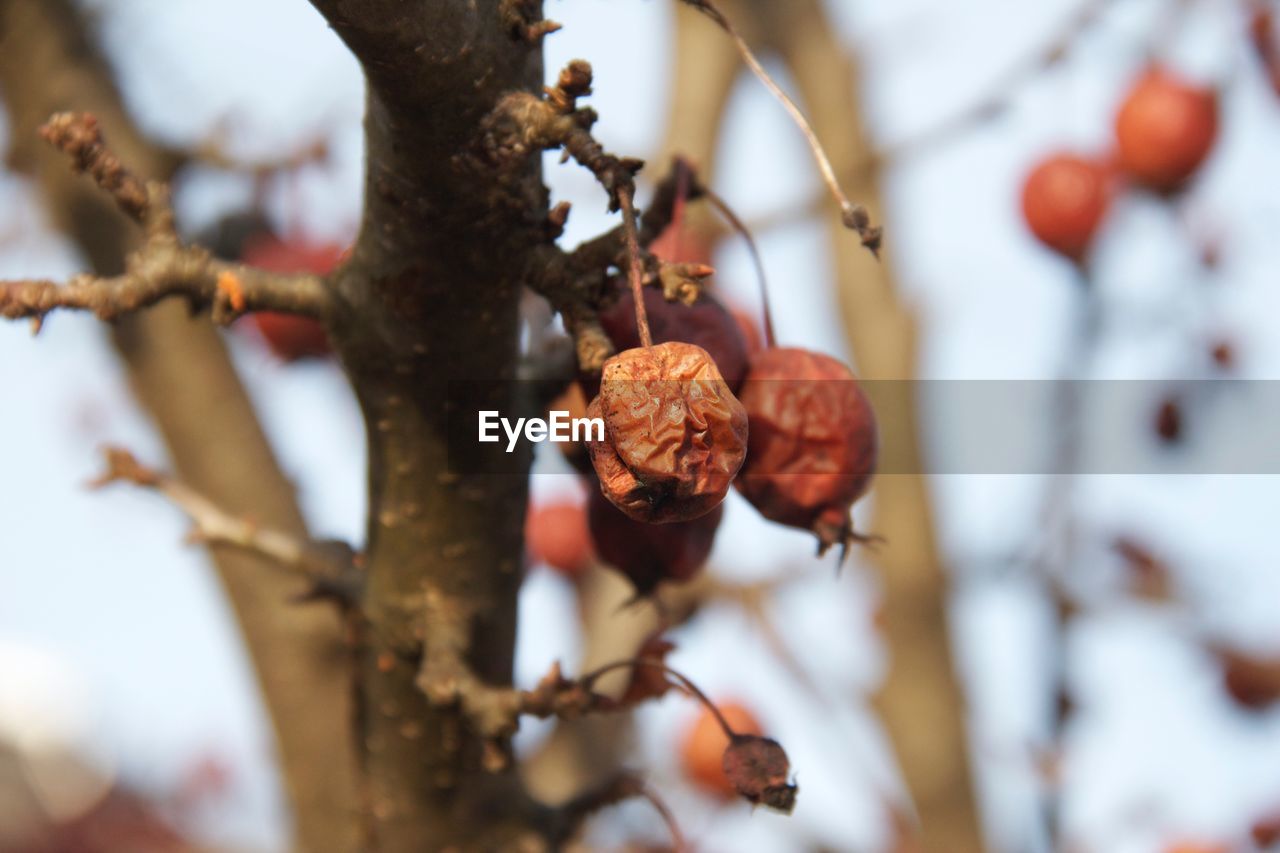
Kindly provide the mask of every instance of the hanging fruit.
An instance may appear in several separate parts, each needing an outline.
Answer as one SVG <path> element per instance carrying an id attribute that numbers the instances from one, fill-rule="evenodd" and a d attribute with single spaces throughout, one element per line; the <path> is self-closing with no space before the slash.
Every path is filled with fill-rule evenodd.
<path id="1" fill-rule="evenodd" d="M 738 490 L 767 518 L 784 525 L 813 531 L 818 537 L 820 553 L 836 543 L 845 546 L 859 538 L 852 530 L 851 508 L 869 487 L 876 465 L 878 447 L 875 414 L 852 372 L 844 364 L 826 355 L 795 348 L 771 348 L 753 358 L 741 397 L 750 425 L 747 460 L 736 482 Z"/>
<path id="2" fill-rule="evenodd" d="M 1153 66 L 1136 81 L 1120 106 L 1115 123 L 1119 166 L 1132 180 L 1158 192 L 1167 193 L 1180 189 L 1196 172 L 1209 153 L 1217 136 L 1218 122 L 1217 94 L 1213 89 L 1190 84 L 1166 69 Z"/>
<path id="3" fill-rule="evenodd" d="M 1034 167 L 1025 180 L 1022 192 L 1022 209 L 1025 222 L 1035 237 L 1042 243 L 1070 260 L 1081 262 L 1087 253 L 1109 206 L 1111 182 L 1105 167 L 1096 161 L 1071 154 L 1061 153 L 1050 156 Z"/>

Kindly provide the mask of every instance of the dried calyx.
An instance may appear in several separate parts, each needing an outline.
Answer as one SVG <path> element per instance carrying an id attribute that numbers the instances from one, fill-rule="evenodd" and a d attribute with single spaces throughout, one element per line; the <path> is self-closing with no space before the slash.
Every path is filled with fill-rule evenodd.
<path id="1" fill-rule="evenodd" d="M 874 412 L 849 368 L 829 356 L 795 348 L 771 348 L 753 357 L 741 397 L 750 421 L 749 455 L 736 484 L 738 489 L 765 517 L 784 525 L 811 530 L 818 536 L 820 553 L 836 543 L 845 546 L 862 538 L 853 532 L 850 509 L 870 484 L 877 460 L 877 436 Z"/>

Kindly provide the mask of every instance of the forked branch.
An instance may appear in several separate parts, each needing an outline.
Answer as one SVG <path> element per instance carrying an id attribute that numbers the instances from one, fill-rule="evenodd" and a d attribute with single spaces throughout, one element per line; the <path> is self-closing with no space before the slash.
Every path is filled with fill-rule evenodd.
<path id="1" fill-rule="evenodd" d="M 45 315 L 58 308 L 91 311 L 101 319 L 109 321 L 147 307 L 173 295 L 187 298 L 193 310 L 210 310 L 214 322 L 227 323 L 246 311 L 265 310 L 298 313 L 325 320 L 330 310 L 330 295 L 322 278 L 307 274 L 292 275 L 273 273 L 215 259 L 203 248 L 184 244 L 177 235 L 167 186 L 158 182 L 144 182 L 126 168 L 105 143 L 96 119 L 90 114 L 59 113 L 40 129 L 44 139 L 70 156 L 73 170 L 88 174 L 127 215 L 143 227 L 145 236 L 141 248 L 126 259 L 125 272 L 116 276 L 79 275 L 64 284 L 38 279 L 0 281 L 0 316 L 11 319 L 31 318 L 37 331 Z"/>

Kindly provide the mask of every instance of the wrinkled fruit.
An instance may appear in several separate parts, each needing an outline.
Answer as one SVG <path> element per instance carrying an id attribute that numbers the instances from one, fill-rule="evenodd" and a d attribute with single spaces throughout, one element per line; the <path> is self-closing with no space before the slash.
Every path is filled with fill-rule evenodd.
<path id="1" fill-rule="evenodd" d="M 562 575 L 572 578 L 580 575 L 589 567 L 593 552 L 587 523 L 585 506 L 580 501 L 560 501 L 532 507 L 526 516 L 525 527 L 525 543 L 531 562 L 545 564 Z"/>
<path id="2" fill-rule="evenodd" d="M 632 519 L 652 523 L 687 521 L 709 512 L 719 505 L 743 463 L 747 448 L 747 412 L 722 379 L 715 363 L 704 349 L 692 344 L 673 342 L 626 350 L 609 359 L 603 367 L 601 391 L 589 406 L 588 415 L 604 419 L 605 440 L 588 442 L 593 464 L 605 496 Z"/>
<path id="3" fill-rule="evenodd" d="M 668 301 L 657 288 L 646 288 L 644 299 L 652 338 L 655 343 L 679 341 L 696 345 L 709 353 L 730 389 L 736 392 L 746 374 L 749 351 L 740 327 L 734 317 L 719 301 L 704 291 L 691 306 L 679 301 Z M 613 305 L 598 315 L 602 326 L 619 351 L 639 347 L 640 341 L 636 324 L 634 297 L 629 290 L 624 290 Z"/>
<path id="4" fill-rule="evenodd" d="M 754 358 L 741 396 L 750 422 L 748 458 L 736 482 L 738 489 L 763 516 L 780 524 L 811 530 L 818 536 L 821 550 L 856 539 L 850 516 L 851 507 L 867 489 L 874 474 L 878 449 L 875 414 L 851 371 L 843 363 L 823 354 L 792 348 L 768 349 Z"/>
<path id="5" fill-rule="evenodd" d="M 1170 192 L 1178 189 L 1193 175 L 1211 150 L 1217 134 L 1218 112 L 1216 93 L 1211 89 L 1191 85 L 1164 69 L 1151 68 L 1134 84 L 1117 113 L 1115 128 L 1120 166 L 1133 180 L 1159 192 Z"/>
<path id="6" fill-rule="evenodd" d="M 797 787 L 790 782 L 789 760 L 783 748 L 774 740 L 760 736 L 739 734 L 733 738 L 723 755 L 722 768 L 726 777 L 740 795 L 755 805 L 761 805 L 788 814 L 794 809 Z"/>
<path id="7" fill-rule="evenodd" d="M 707 708 L 703 707 L 698 717 L 687 732 L 681 746 L 681 758 L 684 771 L 690 780 L 707 793 L 727 799 L 737 796 L 738 790 L 726 774 L 724 766 L 725 753 L 731 744 L 716 718 Z M 717 707 L 735 733 L 741 735 L 762 735 L 762 729 L 755 716 L 748 708 L 736 701 L 717 702 Z"/>
<path id="8" fill-rule="evenodd" d="M 597 554 L 603 561 L 623 574 L 630 580 L 639 596 L 649 595 L 662 581 L 682 582 L 692 578 L 705 564 L 710 554 L 723 513 L 722 507 L 692 520 L 661 525 L 650 525 L 635 521 L 624 514 L 600 493 L 592 493 L 588 506 L 588 523 Z"/>
<path id="9" fill-rule="evenodd" d="M 1022 205 L 1024 218 L 1030 230 L 1040 242 L 1071 260 L 1080 261 L 1086 254 L 1109 206 L 1110 200 L 1110 180 L 1106 169 L 1099 163 L 1071 154 L 1058 154 L 1049 157 L 1036 166 L 1028 175 L 1023 186 Z"/>

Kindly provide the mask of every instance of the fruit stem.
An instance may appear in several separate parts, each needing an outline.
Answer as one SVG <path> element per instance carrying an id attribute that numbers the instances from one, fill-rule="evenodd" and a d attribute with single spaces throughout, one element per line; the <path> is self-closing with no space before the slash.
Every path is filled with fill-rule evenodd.
<path id="1" fill-rule="evenodd" d="M 841 218 L 844 225 L 859 234 L 865 247 L 878 256 L 882 229 L 871 224 L 869 214 L 865 207 L 852 203 L 840 186 L 831 162 L 812 128 L 800 108 L 772 78 L 763 67 L 745 40 L 721 10 L 710 0 L 682 0 L 687 4 L 709 17 L 731 38 L 744 61 L 753 73 L 786 110 L 803 135 L 817 163 L 824 182 L 841 209 Z"/>
<path id="2" fill-rule="evenodd" d="M 635 658 L 616 661 L 602 666 L 581 677 L 580 682 L 589 689 L 596 680 L 608 673 L 619 669 L 628 668 L 648 667 L 660 670 L 669 677 L 674 679 L 705 706 L 714 716 L 729 740 L 734 740 L 738 735 L 729 724 L 719 709 L 702 690 L 686 676 L 668 666 L 660 660 L 649 658 Z"/>
<path id="3" fill-rule="evenodd" d="M 727 220 L 735 231 L 744 238 L 756 270 L 761 302 L 763 325 L 767 348 L 772 349 L 776 347 L 776 342 L 771 309 L 768 296 L 767 278 L 761 255 L 755 240 L 748 227 L 734 212 L 723 198 L 704 186 L 703 193 L 720 214 Z"/>
<path id="4" fill-rule="evenodd" d="M 628 275 L 630 286 L 634 299 L 637 327 L 641 345 L 647 349 L 653 344 L 649 326 L 643 291 L 643 281 L 640 248 L 638 243 L 637 228 L 632 186 L 624 186 L 617 189 L 617 196 L 622 210 L 625 239 L 628 257 Z"/>

